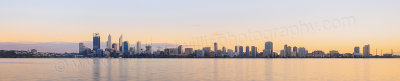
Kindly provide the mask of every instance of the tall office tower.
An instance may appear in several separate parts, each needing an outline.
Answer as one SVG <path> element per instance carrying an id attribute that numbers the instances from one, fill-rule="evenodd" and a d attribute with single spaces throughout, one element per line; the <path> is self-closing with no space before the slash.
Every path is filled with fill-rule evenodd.
<path id="1" fill-rule="evenodd" d="M 257 48 L 254 46 L 252 46 L 251 49 L 251 54 L 248 56 L 256 57 L 257 55 Z"/>
<path id="2" fill-rule="evenodd" d="M 365 45 L 363 49 L 363 57 L 369 57 L 370 55 L 370 45 L 368 44 L 369 45 Z"/>
<path id="3" fill-rule="evenodd" d="M 297 57 L 302 58 L 304 58 L 306 54 L 306 49 L 303 47 L 299 47 L 298 50 Z"/>
<path id="4" fill-rule="evenodd" d="M 269 57 L 271 57 L 273 53 L 273 43 L 269 41 L 265 43 L 265 47 L 264 54 L 262 55 Z"/>
<path id="5" fill-rule="evenodd" d="M 227 51 L 225 47 L 222 47 L 222 54 L 225 54 Z"/>
<path id="6" fill-rule="evenodd" d="M 292 53 L 291 51 L 292 51 L 291 47 L 287 45 L 285 45 L 284 48 L 284 55 L 283 53 L 282 57 L 290 57 Z"/>
<path id="7" fill-rule="evenodd" d="M 123 44 L 123 35 L 121 35 L 119 39 L 119 51 L 122 52 L 123 52 L 124 45 Z"/>
<path id="8" fill-rule="evenodd" d="M 244 56 L 243 47 L 244 46 L 239 46 L 239 56 Z"/>
<path id="9" fill-rule="evenodd" d="M 99 33 L 94 33 L 93 36 L 93 50 L 97 50 L 100 49 L 100 38 Z"/>
<path id="10" fill-rule="evenodd" d="M 354 47 L 353 57 L 354 56 L 360 55 L 360 47 L 356 46 L 357 47 Z"/>
<path id="11" fill-rule="evenodd" d="M 125 55 L 129 55 L 130 54 L 129 49 L 129 42 L 128 41 L 124 41 L 123 45 L 124 49 L 123 47 L 123 52 Z"/>
<path id="12" fill-rule="evenodd" d="M 111 35 L 109 34 L 108 38 L 107 45 L 106 44 L 107 49 L 111 49 L 112 47 Z"/>
<path id="13" fill-rule="evenodd" d="M 282 57 L 286 57 L 287 55 L 288 46 L 286 45 L 284 45 L 283 54 L 282 52 L 280 56 Z"/>
<path id="14" fill-rule="evenodd" d="M 290 56 L 296 57 L 298 52 L 298 48 L 295 46 L 294 45 L 292 55 Z"/>
<path id="15" fill-rule="evenodd" d="M 178 48 L 178 54 L 182 54 L 183 49 L 182 51 L 182 45 L 179 45 Z"/>
<path id="16" fill-rule="evenodd" d="M 238 51 L 238 46 L 235 46 L 235 53 L 239 52 Z"/>
<path id="17" fill-rule="evenodd" d="M 218 50 L 218 45 L 216 41 L 214 44 L 214 52 L 217 52 Z"/>
<path id="18" fill-rule="evenodd" d="M 148 45 L 144 47 L 147 48 L 145 50 L 146 54 L 150 54 L 151 56 L 152 52 L 152 46 Z"/>
<path id="19" fill-rule="evenodd" d="M 118 49 L 118 46 L 115 42 L 114 44 L 113 42 L 112 47 L 114 50 L 115 51 L 119 50 Z"/>
<path id="20" fill-rule="evenodd" d="M 280 51 L 280 55 L 279 56 L 283 58 L 285 54 L 285 49 L 284 49 Z"/>
<path id="21" fill-rule="evenodd" d="M 211 47 L 204 47 L 203 49 L 205 56 L 211 56 Z"/>
<path id="22" fill-rule="evenodd" d="M 245 56 L 250 56 L 250 47 L 248 46 L 246 46 L 246 51 Z"/>
<path id="23" fill-rule="evenodd" d="M 86 50 L 86 45 L 85 47 L 84 43 L 80 42 L 79 45 L 79 54 L 84 54 Z"/>
<path id="24" fill-rule="evenodd" d="M 141 42 L 139 41 L 138 40 L 137 45 L 136 50 L 137 48 L 136 53 L 138 54 L 142 53 L 141 46 Z"/>
<path id="25" fill-rule="evenodd" d="M 286 56 L 289 57 L 290 57 L 292 53 L 292 49 L 291 46 L 289 46 L 288 45 L 287 50 L 286 54 L 287 52 Z"/>

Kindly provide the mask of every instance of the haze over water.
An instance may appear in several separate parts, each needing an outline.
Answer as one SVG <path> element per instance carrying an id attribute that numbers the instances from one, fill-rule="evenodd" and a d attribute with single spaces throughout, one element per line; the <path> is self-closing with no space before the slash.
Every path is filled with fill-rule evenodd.
<path id="1" fill-rule="evenodd" d="M 74 80 L 85 81 L 393 81 L 400 80 L 400 59 L 324 59 L 256 59 L 174 59 L 106 59 L 69 59 L 65 58 L 59 59 L 23 59 L 5 58 L 0 60 L 0 81 L 45 81 L 49 80 L 58 81 L 70 81 Z"/>

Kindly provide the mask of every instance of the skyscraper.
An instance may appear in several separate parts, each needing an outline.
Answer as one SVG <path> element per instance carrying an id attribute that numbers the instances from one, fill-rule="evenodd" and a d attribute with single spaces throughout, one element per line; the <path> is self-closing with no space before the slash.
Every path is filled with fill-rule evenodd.
<path id="1" fill-rule="evenodd" d="M 246 51 L 245 56 L 250 56 L 250 47 L 248 46 L 246 46 Z"/>
<path id="2" fill-rule="evenodd" d="M 94 33 L 93 36 L 93 50 L 97 50 L 100 49 L 100 38 L 99 33 Z"/>
<path id="3" fill-rule="evenodd" d="M 289 46 L 287 48 L 286 54 L 287 52 L 286 57 L 290 57 L 292 53 L 292 48 L 293 47 Z"/>
<path id="4" fill-rule="evenodd" d="M 354 46 L 354 51 L 353 56 L 360 56 L 360 47 L 356 46 L 355 48 Z"/>
<path id="5" fill-rule="evenodd" d="M 252 46 L 251 49 L 251 54 L 248 56 L 257 57 L 257 48 L 254 46 Z"/>
<path id="6" fill-rule="evenodd" d="M 128 41 L 124 41 L 123 45 L 124 49 L 123 47 L 123 52 L 125 55 L 129 55 L 130 54 L 129 47 L 129 42 Z"/>
<path id="7" fill-rule="evenodd" d="M 144 47 L 147 48 L 145 50 L 146 54 L 152 54 L 152 46 L 148 45 Z"/>
<path id="8" fill-rule="evenodd" d="M 370 55 L 370 45 L 368 44 L 369 45 L 365 45 L 363 49 L 363 57 L 369 57 Z"/>
<path id="9" fill-rule="evenodd" d="M 183 49 L 182 51 L 182 45 L 179 45 L 178 48 L 178 54 L 182 54 Z"/>
<path id="10" fill-rule="evenodd" d="M 308 52 L 304 47 L 299 47 L 298 49 L 298 53 L 297 57 L 303 58 L 307 56 L 305 55 L 309 53 Z"/>
<path id="11" fill-rule="evenodd" d="M 211 47 L 203 47 L 203 49 L 205 56 L 212 56 L 211 53 Z"/>
<path id="12" fill-rule="evenodd" d="M 107 49 L 111 49 L 112 47 L 111 35 L 109 33 L 107 44 L 106 45 Z"/>
<path id="13" fill-rule="evenodd" d="M 293 50 L 291 56 L 296 57 L 298 52 L 298 48 L 295 46 L 294 45 Z"/>
<path id="14" fill-rule="evenodd" d="M 243 47 L 244 46 L 239 46 L 239 56 L 244 56 Z"/>
<path id="15" fill-rule="evenodd" d="M 264 56 L 271 57 L 273 53 L 273 43 L 269 41 L 265 43 L 265 45 Z"/>
<path id="16" fill-rule="evenodd" d="M 123 35 L 121 35 L 119 39 L 119 51 L 122 52 L 123 52 L 124 45 L 123 44 Z"/>
<path id="17" fill-rule="evenodd" d="M 214 52 L 217 52 L 218 48 L 218 45 L 216 41 L 214 44 Z"/>
<path id="18" fill-rule="evenodd" d="M 292 53 L 291 51 L 292 51 L 291 47 L 287 45 L 284 45 L 284 50 L 282 55 L 281 53 L 281 57 L 290 57 Z"/>
<path id="19" fill-rule="evenodd" d="M 227 52 L 226 47 L 222 47 L 222 53 L 225 54 Z"/>
<path id="20" fill-rule="evenodd" d="M 142 50 L 141 43 L 140 41 L 137 41 L 137 45 L 136 50 L 137 48 L 136 53 L 138 54 L 142 53 L 142 52 L 141 48 Z"/>
<path id="21" fill-rule="evenodd" d="M 85 52 L 86 50 L 86 45 L 85 47 L 84 43 L 80 42 L 79 45 L 79 54 L 83 54 L 87 52 Z"/>
<path id="22" fill-rule="evenodd" d="M 238 46 L 235 46 L 235 51 L 233 52 L 237 53 L 238 51 Z"/>

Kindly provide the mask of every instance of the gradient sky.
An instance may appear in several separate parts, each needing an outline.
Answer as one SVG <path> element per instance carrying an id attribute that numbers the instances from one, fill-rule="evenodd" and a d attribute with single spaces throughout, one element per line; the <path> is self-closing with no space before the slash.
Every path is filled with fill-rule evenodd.
<path id="1" fill-rule="evenodd" d="M 221 46 L 225 46 L 232 49 L 235 45 L 253 45 L 263 48 L 263 43 L 267 41 L 274 42 L 276 52 L 283 48 L 283 44 L 305 47 L 310 50 L 339 50 L 341 53 L 346 52 L 352 52 L 354 46 L 362 46 L 366 44 L 371 44 L 371 50 L 382 49 L 387 53 L 391 48 L 396 52 L 400 51 L 400 23 L 400 0 L 324 0 L 269 0 L 0 0 L 0 42 L 72 42 L 91 41 L 92 33 L 99 32 L 102 37 L 102 42 L 106 41 L 106 37 L 110 33 L 113 37 L 113 41 L 117 42 L 119 35 L 124 34 L 124 39 L 131 42 L 142 41 L 142 43 L 166 43 L 190 45 L 200 45 L 195 47 L 212 46 L 214 42 L 218 42 Z M 354 20 L 345 26 L 325 27 L 325 20 L 337 20 L 350 17 Z M 314 29 L 305 28 L 284 30 L 282 33 L 281 28 L 289 27 L 298 25 L 303 22 L 314 24 Z M 269 38 L 269 31 L 281 31 L 273 37 Z M 291 30 L 301 31 L 302 33 L 281 34 Z"/>

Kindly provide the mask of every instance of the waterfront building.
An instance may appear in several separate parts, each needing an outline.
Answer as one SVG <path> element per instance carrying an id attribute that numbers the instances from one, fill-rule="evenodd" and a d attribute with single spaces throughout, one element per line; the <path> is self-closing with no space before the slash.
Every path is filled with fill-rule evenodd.
<path id="1" fill-rule="evenodd" d="M 265 43 L 265 47 L 263 52 L 263 56 L 266 57 L 271 57 L 273 53 L 273 43 L 270 41 L 269 41 Z"/>
<path id="2" fill-rule="evenodd" d="M 100 49 L 100 37 L 99 33 L 94 33 L 93 36 L 93 50 L 97 50 Z"/>
<path id="3" fill-rule="evenodd" d="M 123 35 L 121 35 L 119 39 L 119 51 L 122 52 L 123 52 L 124 45 L 123 44 Z"/>
<path id="4" fill-rule="evenodd" d="M 107 49 L 111 49 L 112 47 L 111 35 L 109 34 L 106 46 Z"/>
<path id="5" fill-rule="evenodd" d="M 194 51 L 193 48 L 185 48 L 185 50 L 184 54 L 187 55 L 193 54 Z"/>
<path id="6" fill-rule="evenodd" d="M 137 51 L 136 49 L 136 54 L 141 54 L 142 52 L 141 48 L 142 50 L 141 43 L 140 41 L 137 41 L 137 45 L 136 43 L 137 46 L 136 47 Z"/>
<path id="7" fill-rule="evenodd" d="M 370 45 L 368 44 L 369 45 L 365 45 L 363 48 L 363 57 L 369 57 L 371 55 L 370 52 Z"/>
<path id="8" fill-rule="evenodd" d="M 129 55 L 130 54 L 129 47 L 129 42 L 128 41 L 124 41 L 123 46 L 124 47 L 123 50 L 124 55 Z"/>

